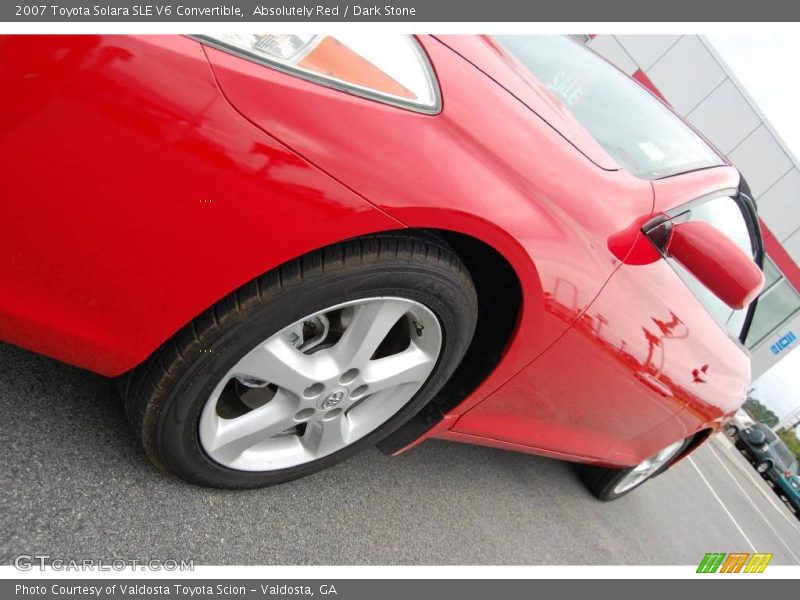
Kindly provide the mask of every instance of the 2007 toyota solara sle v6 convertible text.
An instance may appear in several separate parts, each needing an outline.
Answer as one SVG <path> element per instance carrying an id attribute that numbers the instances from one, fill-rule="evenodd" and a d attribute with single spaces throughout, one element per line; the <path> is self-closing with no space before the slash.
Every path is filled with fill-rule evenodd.
<path id="1" fill-rule="evenodd" d="M 148 457 L 162 470 L 203 486 L 246 488 L 284 482 L 328 468 L 370 445 L 395 455 L 430 437 L 526 452 L 582 463 L 581 476 L 599 499 L 616 499 L 663 471 L 701 444 L 740 408 L 749 378 L 749 356 L 742 344 L 763 279 L 761 235 L 754 204 L 740 174 L 659 99 L 571 38 L 542 36 L 350 36 L 253 34 L 185 36 L 7 36 L 0 38 L 0 160 L 4 201 L 0 223 L 0 339 L 117 380 L 127 416 Z"/>

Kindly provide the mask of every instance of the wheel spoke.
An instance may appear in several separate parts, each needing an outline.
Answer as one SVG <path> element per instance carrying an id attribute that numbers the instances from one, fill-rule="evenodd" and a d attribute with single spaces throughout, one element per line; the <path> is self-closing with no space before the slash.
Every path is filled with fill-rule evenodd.
<path id="1" fill-rule="evenodd" d="M 392 328 L 403 315 L 410 309 L 407 302 L 390 299 L 380 299 L 356 306 L 352 320 L 347 326 L 342 336 L 333 349 L 334 355 L 342 366 L 355 366 L 359 367 L 368 361 Z"/>
<path id="2" fill-rule="evenodd" d="M 200 445 L 212 460 L 232 469 L 255 472 L 279 470 L 309 463 L 347 447 L 384 424 L 406 405 L 432 373 L 442 347 L 442 331 L 436 315 L 427 307 L 410 299 L 390 297 L 372 297 L 337 304 L 308 315 L 275 333 L 246 354 L 223 375 L 203 408 L 198 427 Z M 219 415 L 242 415 L 225 419 Z M 260 392 L 248 388 L 267 388 Z"/>
<path id="3" fill-rule="evenodd" d="M 316 381 L 328 377 L 337 372 L 337 366 L 331 358 L 323 354 L 311 356 L 300 352 L 281 336 L 276 336 L 259 346 L 248 354 L 236 365 L 234 375 L 244 375 L 257 378 L 276 385 L 292 392 L 296 395 L 302 397 L 303 390 Z"/>
<path id="4" fill-rule="evenodd" d="M 346 413 L 350 424 L 351 430 L 357 437 L 366 432 L 374 430 L 379 424 L 384 422 L 399 410 L 409 401 L 416 391 L 414 386 L 407 386 L 391 388 L 373 393 L 355 403 Z"/>
<path id="5" fill-rule="evenodd" d="M 302 439 L 304 445 L 309 452 L 316 456 L 323 456 L 331 453 L 347 445 L 349 441 L 350 424 L 347 418 L 343 413 L 327 421 L 320 420 L 308 423 L 305 434 Z"/>
<path id="6" fill-rule="evenodd" d="M 231 461 L 256 444 L 288 429 L 294 425 L 293 417 L 298 405 L 297 397 L 280 390 L 267 404 L 233 419 L 223 419 L 219 417 L 201 422 L 200 436 L 208 450 Z"/>
<path id="7" fill-rule="evenodd" d="M 435 363 L 435 359 L 413 344 L 410 348 L 400 353 L 394 355 L 368 362 L 362 373 L 364 382 L 368 387 L 368 393 L 374 393 L 405 384 L 412 383 L 422 384 L 433 369 Z"/>

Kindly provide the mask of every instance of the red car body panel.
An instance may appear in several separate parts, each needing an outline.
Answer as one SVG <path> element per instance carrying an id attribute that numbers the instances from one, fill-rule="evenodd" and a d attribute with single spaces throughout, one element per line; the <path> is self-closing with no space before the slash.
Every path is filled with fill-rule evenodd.
<path id="1" fill-rule="evenodd" d="M 658 260 L 649 264 L 624 264 L 574 326 L 538 360 L 486 400 L 455 422 L 454 432 L 524 444 L 562 453 L 571 452 L 597 458 L 600 448 L 610 464 L 628 464 L 696 431 L 698 423 L 715 424 L 737 409 L 749 379 L 749 357 L 707 313 L 698 300 L 666 261 Z M 738 186 L 739 175 L 732 169 L 716 169 L 656 182 L 656 207 L 676 207 L 701 196 Z M 705 367 L 706 381 L 696 381 L 694 372 Z M 680 413 L 688 410 L 692 416 L 688 418 Z"/>
<path id="2" fill-rule="evenodd" d="M 446 229 L 463 233 L 484 241 L 504 255 L 514 269 L 522 285 L 523 304 L 516 335 L 499 367 L 457 411 L 464 411 L 504 383 L 543 352 L 578 317 L 579 309 L 587 306 L 621 262 L 607 247 L 607 237 L 652 214 L 652 185 L 621 171 L 607 171 L 596 167 L 571 144 L 516 99 L 451 50 L 435 40 L 422 39 L 437 71 L 445 104 L 440 115 L 422 116 L 324 88 L 244 60 L 212 48 L 206 49 L 219 84 L 231 103 L 253 122 L 409 227 Z M 567 280 L 578 294 L 568 312 L 547 308 L 548 301 Z M 563 173 L 581 172 L 581 178 L 563 177 Z M 389 158 L 374 148 L 390 149 Z M 497 114 L 503 114 L 503 127 L 498 127 Z M 601 209 L 613 203 L 615 211 Z M 258 98 L 271 98 L 268 104 Z"/>
<path id="3" fill-rule="evenodd" d="M 448 35 L 434 36 L 508 91 L 589 158 L 593 162 L 605 170 L 619 170 L 619 166 L 575 118 L 572 112 L 553 96 L 551 92 L 524 67 L 499 46 L 490 36 Z"/>
<path id="4" fill-rule="evenodd" d="M 534 84 L 515 81 L 514 64 L 497 60 L 487 40 L 420 38 L 439 79 L 444 104 L 440 115 L 422 115 L 330 89 L 178 36 L 39 36 L 0 39 L 0 82 L 15 93 L 0 95 L 0 108 L 18 117 L 0 125 L 0 154 L 6 195 L 0 241 L 0 339 L 109 376 L 134 367 L 200 312 L 251 279 L 292 258 L 351 237 L 406 227 L 449 230 L 474 237 L 495 249 L 510 263 L 520 282 L 523 300 L 516 329 L 496 369 L 428 435 L 606 464 L 633 464 L 668 442 L 715 425 L 738 406 L 749 372 L 748 356 L 714 322 L 666 263 L 622 264 L 640 237 L 639 226 L 654 215 L 710 192 L 737 186 L 737 171 L 723 167 L 652 183 L 618 170 L 602 149 L 558 112 Z M 710 379 L 700 386 L 692 381 L 692 370 L 708 364 Z M 673 327 L 686 332 L 656 343 L 660 329 Z"/>
<path id="5" fill-rule="evenodd" d="M 182 36 L 129 37 L 125 36 L 4 37 L 0 37 L 0 77 L 3 89 L 15 92 L 0 94 L 0 111 L 13 117 L 0 124 L 0 162 L 3 166 L 2 234 L 0 238 L 0 339 L 106 375 L 117 375 L 135 366 L 200 312 L 252 278 L 292 258 L 340 239 L 402 226 L 243 119 L 220 95 L 200 44 Z"/>

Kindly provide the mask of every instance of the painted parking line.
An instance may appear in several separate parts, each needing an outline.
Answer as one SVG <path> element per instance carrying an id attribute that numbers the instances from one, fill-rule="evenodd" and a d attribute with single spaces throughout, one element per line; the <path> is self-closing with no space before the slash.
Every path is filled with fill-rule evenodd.
<path id="1" fill-rule="evenodd" d="M 708 488 L 709 490 L 745 540 L 753 553 L 757 553 L 758 551 L 732 514 L 698 467 L 692 456 L 687 457 L 689 462 L 694 468 L 698 475 Z"/>
<path id="2" fill-rule="evenodd" d="M 763 486 L 748 472 L 741 469 L 737 469 L 739 472 L 750 480 L 756 490 L 764 497 L 787 522 L 791 528 L 800 533 L 800 522 L 787 514 L 782 502 L 777 498 L 773 492 L 765 490 Z M 744 488 L 740 485 L 735 476 L 725 465 L 721 458 L 711 445 L 707 445 L 708 448 L 723 467 L 734 480 L 738 487 L 744 492 Z M 728 450 L 732 453 L 739 450 Z"/>
<path id="3" fill-rule="evenodd" d="M 759 508 L 744 488 L 723 462 L 710 445 L 708 448 L 725 471 L 731 478 L 747 500 L 789 553 L 798 564 L 800 564 L 800 558 L 796 555 L 788 544 L 771 523 Z M 775 504 L 771 505 L 782 515 L 784 514 Z"/>

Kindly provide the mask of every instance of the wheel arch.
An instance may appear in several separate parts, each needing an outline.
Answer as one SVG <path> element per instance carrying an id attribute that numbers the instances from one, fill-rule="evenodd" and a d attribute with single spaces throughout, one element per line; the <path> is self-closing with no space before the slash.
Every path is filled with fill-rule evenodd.
<path id="1" fill-rule="evenodd" d="M 690 437 L 690 441 L 679 455 L 668 465 L 668 469 L 673 467 L 676 464 L 688 456 L 709 440 L 711 436 L 717 429 L 712 428 L 703 428 Z"/>
<path id="2" fill-rule="evenodd" d="M 503 252 L 482 238 L 453 229 L 416 227 L 391 229 L 366 233 L 309 250 L 295 258 L 300 258 L 350 240 L 388 233 L 435 237 L 447 243 L 466 266 L 476 287 L 479 305 L 479 322 L 467 352 L 453 375 L 434 399 L 406 424 L 386 438 L 379 446 L 382 451 L 391 454 L 407 446 L 438 424 L 447 412 L 456 407 L 494 372 L 512 341 L 519 324 L 523 307 L 523 285 L 518 270 Z M 148 361 L 179 332 L 208 313 L 213 320 L 214 306 L 225 303 L 237 303 L 237 291 L 257 284 L 259 278 L 282 267 L 285 263 L 281 263 L 257 274 L 247 281 L 211 303 L 205 309 L 182 324 L 146 357 L 116 378 L 122 391 L 130 384 L 131 374 Z"/>
<path id="3" fill-rule="evenodd" d="M 377 447 L 386 454 L 394 454 L 413 443 L 440 423 L 446 414 L 460 404 L 492 374 L 501 361 L 506 350 L 511 343 L 519 323 L 523 304 L 522 284 L 516 270 L 503 254 L 485 242 L 475 237 L 449 230 L 437 229 L 409 230 L 420 231 L 441 237 L 450 245 L 465 265 L 471 276 L 477 292 L 479 308 L 478 324 L 468 350 L 454 373 L 432 401 L 403 426 L 384 439 Z"/>

